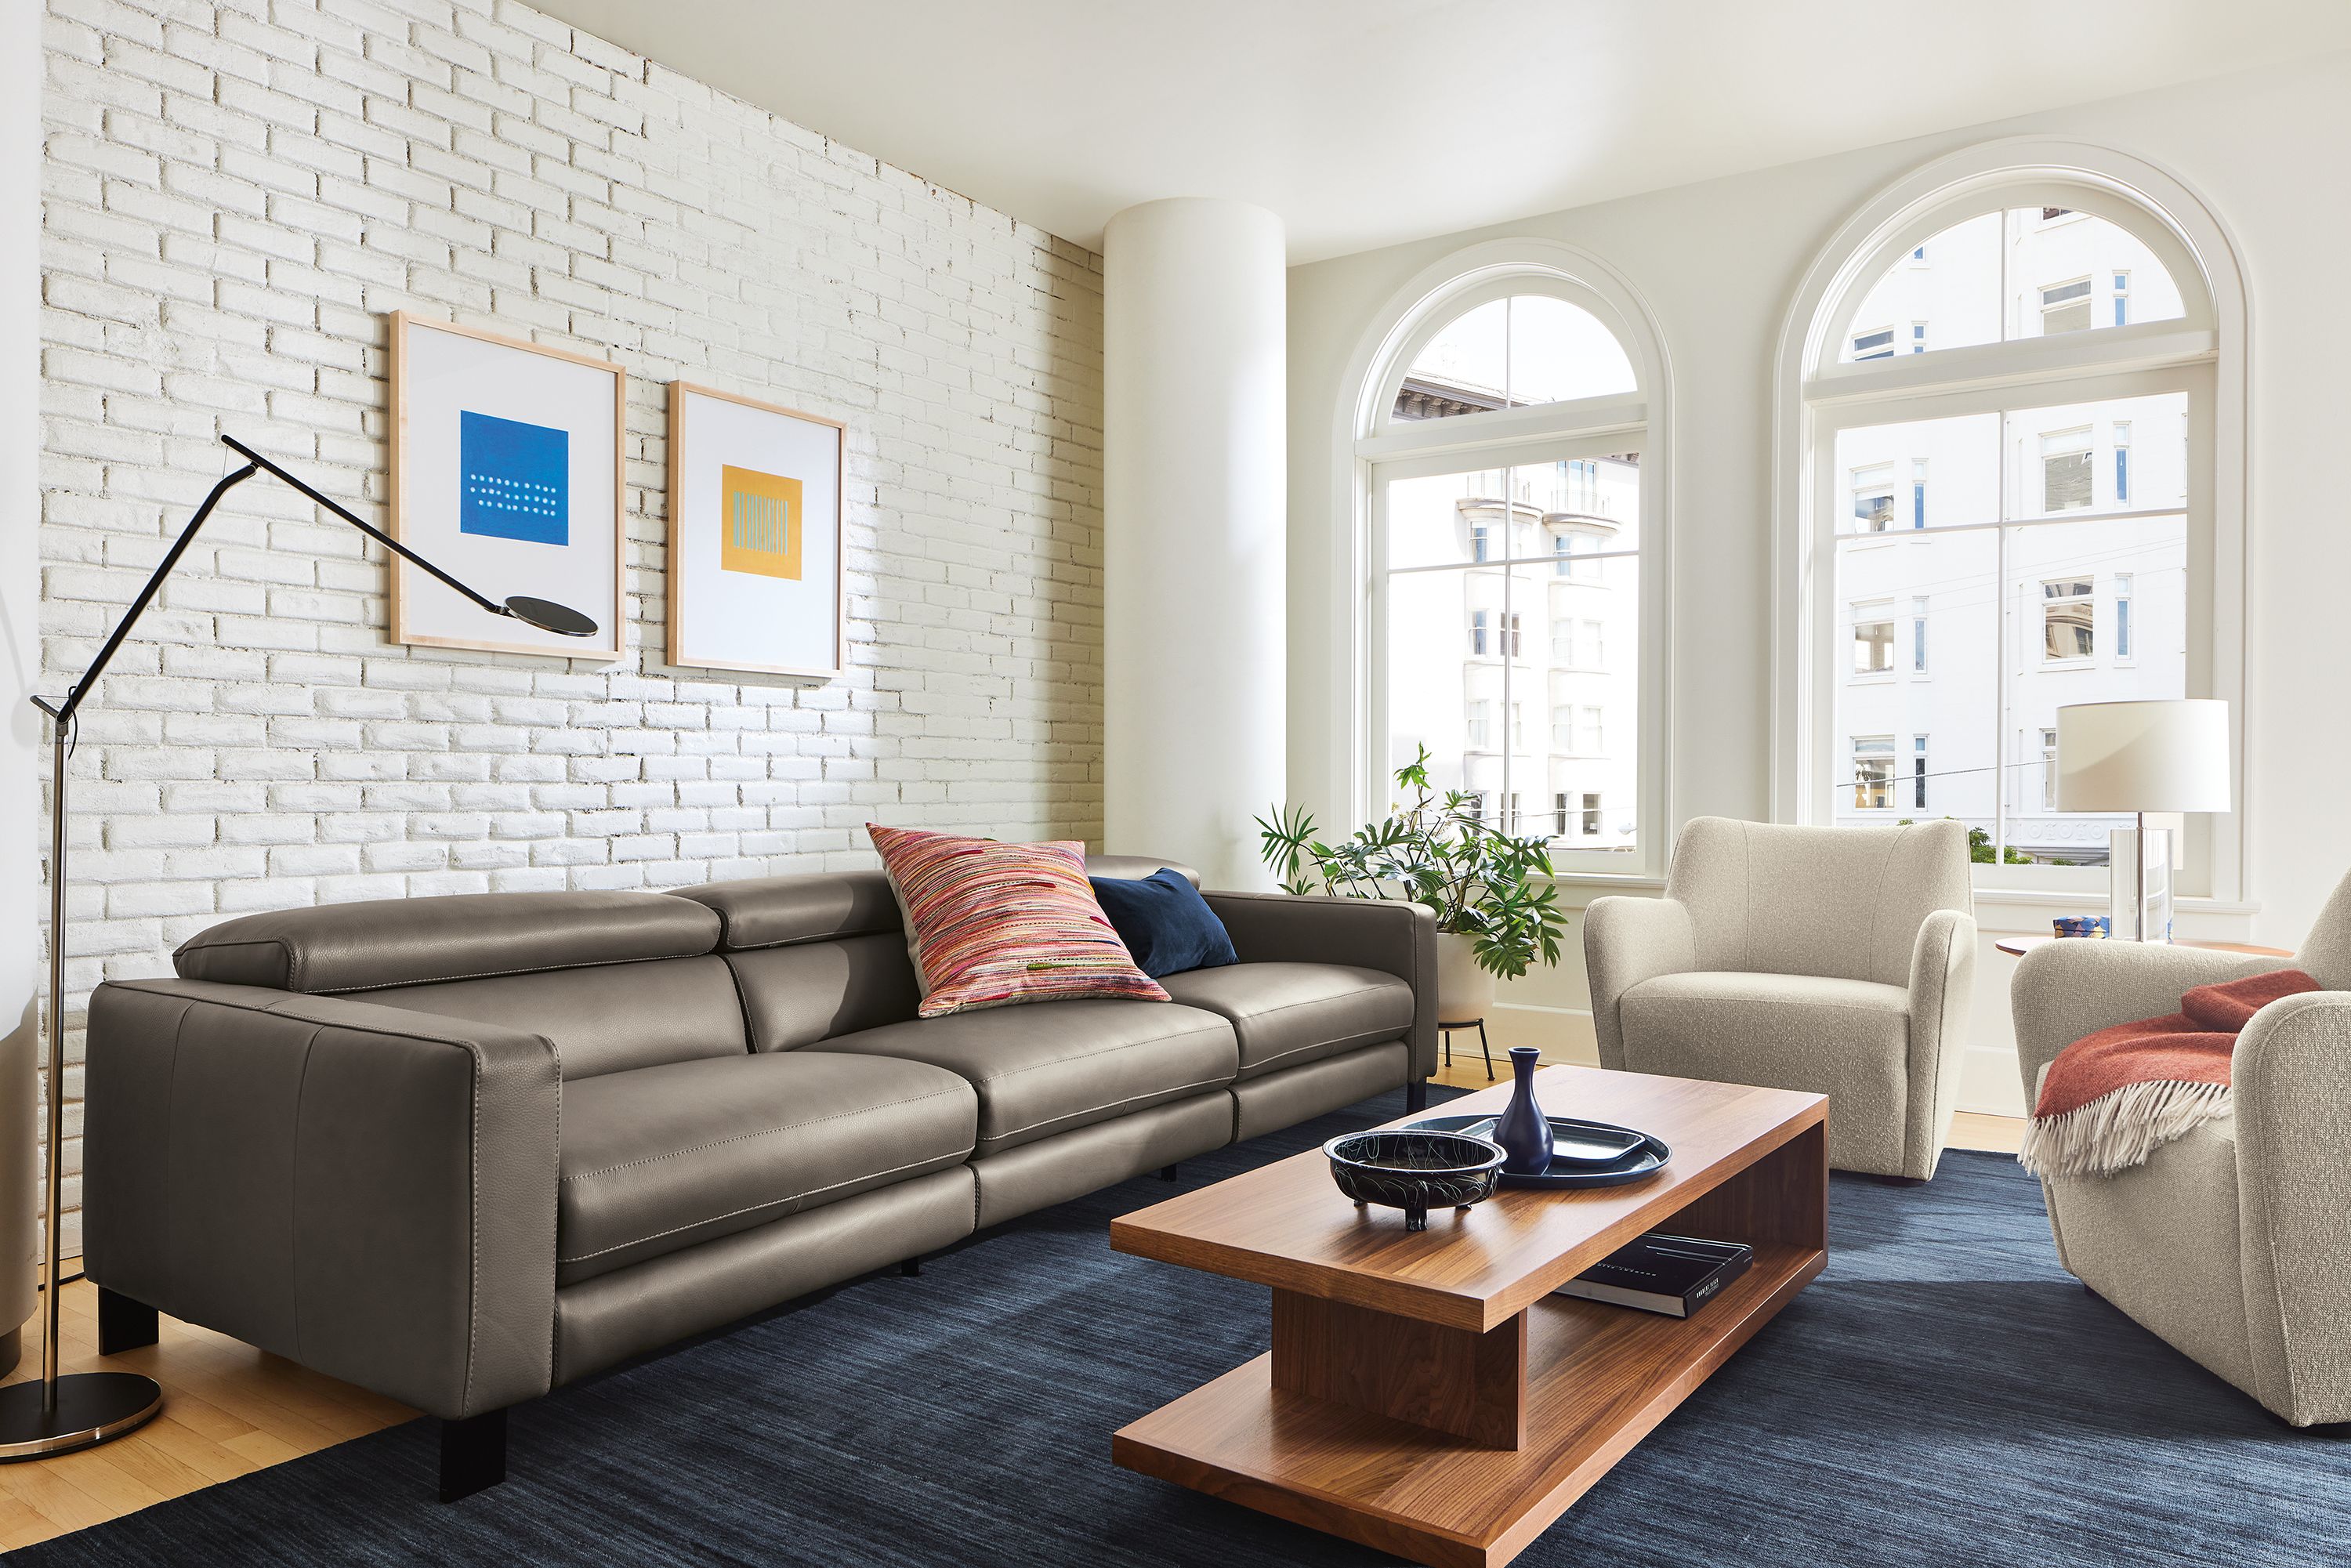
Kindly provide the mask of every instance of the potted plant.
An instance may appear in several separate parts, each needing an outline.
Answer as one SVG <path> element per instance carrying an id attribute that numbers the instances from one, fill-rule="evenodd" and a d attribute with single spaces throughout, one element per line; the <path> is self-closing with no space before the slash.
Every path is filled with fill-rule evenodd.
<path id="1" fill-rule="evenodd" d="M 1549 877 L 1552 868 L 1544 839 L 1503 834 L 1479 820 L 1471 796 L 1455 789 L 1438 798 L 1427 778 L 1430 755 L 1425 747 L 1395 778 L 1407 801 L 1334 845 L 1317 840 L 1311 817 L 1301 807 L 1276 807 L 1271 821 L 1259 817 L 1263 856 L 1285 893 L 1374 898 L 1401 896 L 1432 907 L 1438 922 L 1438 1016 L 1449 1023 L 1484 1018 L 1492 1005 L 1496 977 L 1519 978 L 1537 961 L 1556 963 L 1564 925 Z"/>

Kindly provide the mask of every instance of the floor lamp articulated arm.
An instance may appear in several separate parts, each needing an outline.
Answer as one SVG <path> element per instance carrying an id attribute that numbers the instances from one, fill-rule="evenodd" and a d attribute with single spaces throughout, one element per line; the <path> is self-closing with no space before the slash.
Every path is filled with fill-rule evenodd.
<path id="1" fill-rule="evenodd" d="M 58 1368 L 62 1251 L 63 1022 L 68 762 L 78 708 L 224 497 L 236 486 L 266 471 L 486 610 L 566 637 L 591 637 L 599 629 L 594 621 L 563 605 L 523 595 L 492 601 L 235 438 L 223 435 L 222 442 L 245 461 L 214 486 L 111 632 L 87 669 L 62 699 L 31 698 L 51 722 L 50 946 L 46 1027 L 47 1082 L 44 1171 L 46 1289 L 43 1293 L 40 1377 L 0 1388 L 0 1462 L 37 1458 L 103 1443 L 138 1427 L 161 1410 L 162 1392 L 153 1379 L 132 1373 L 103 1372 L 60 1375 Z"/>

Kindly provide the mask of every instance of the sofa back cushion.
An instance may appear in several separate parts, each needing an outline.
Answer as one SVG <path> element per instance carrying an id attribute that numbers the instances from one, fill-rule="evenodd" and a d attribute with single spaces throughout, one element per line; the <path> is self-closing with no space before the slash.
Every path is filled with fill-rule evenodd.
<path id="1" fill-rule="evenodd" d="M 772 1051 L 813 1046 L 836 1036 L 915 1019 L 921 993 L 904 938 L 893 931 L 727 954 L 725 959 L 735 974 L 753 1051 Z"/>
<path id="2" fill-rule="evenodd" d="M 366 994 L 371 1003 L 516 1028 L 545 1037 L 556 1047 L 561 1079 L 569 1082 L 621 1071 L 747 1052 L 747 1043 L 743 1009 L 726 958 L 705 956 L 392 988 Z"/>
<path id="3" fill-rule="evenodd" d="M 746 1051 L 747 1034 L 733 979 L 724 960 L 712 955 L 722 925 L 717 913 L 701 904 L 661 894 L 618 892 L 567 892 L 468 895 L 364 902 L 260 913 L 215 925 L 182 945 L 173 958 L 182 977 L 314 994 L 360 994 L 381 1005 L 505 1025 L 543 1036 L 555 1043 L 565 1079 Z"/>
<path id="4" fill-rule="evenodd" d="M 787 875 L 716 883 L 674 892 L 716 912 L 721 922 L 719 946 L 737 980 L 753 1051 L 797 1050 L 842 1033 L 912 1019 L 921 998 L 899 909 L 886 877 L 880 871 Z"/>
<path id="5" fill-rule="evenodd" d="M 180 977 L 315 994 L 365 992 L 393 987 L 705 955 L 715 950 L 721 928 L 718 915 L 702 905 L 656 894 L 624 892 L 546 892 L 378 900 L 278 910 L 246 915 L 214 925 L 183 943 L 173 955 Z"/>
<path id="6" fill-rule="evenodd" d="M 810 873 L 721 882 L 674 890 L 674 897 L 707 907 L 719 918 L 718 951 L 743 952 L 866 935 L 894 934 L 904 942 L 902 915 L 886 875 L 877 870 L 838 873 Z"/>
<path id="7" fill-rule="evenodd" d="M 1200 886 L 1200 874 L 1189 866 L 1172 860 L 1134 855 L 1087 854 L 1084 861 L 1086 874 L 1092 879 L 1142 880 L 1163 869 L 1174 872 L 1196 889 Z"/>

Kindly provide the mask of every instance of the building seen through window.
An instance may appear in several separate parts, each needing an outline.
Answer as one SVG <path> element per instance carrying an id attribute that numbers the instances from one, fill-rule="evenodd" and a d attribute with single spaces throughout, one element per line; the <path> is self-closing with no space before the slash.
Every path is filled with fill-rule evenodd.
<path id="1" fill-rule="evenodd" d="M 2037 389 L 2022 380 L 1996 410 L 1943 417 L 1842 424 L 1834 434 L 1835 601 L 1848 646 L 1834 665 L 1835 758 L 1851 769 L 1831 792 L 1833 820 L 1865 823 L 1930 813 L 2002 835 L 2003 851 L 2043 863 L 2103 863 L 2108 821 L 2054 811 L 2054 711 L 2068 704 L 2186 695 L 2190 603 L 2189 392 L 2069 399 L 2063 382 Z M 1855 309 L 1843 360 L 1859 362 L 1896 344 L 1875 342 L 1883 322 L 1917 323 L 1924 355 L 2060 333 L 2084 333 L 2179 317 L 2182 302 L 2166 270 L 2140 240 L 2106 218 L 2053 205 L 1991 212 L 1948 227 L 1891 266 Z"/>

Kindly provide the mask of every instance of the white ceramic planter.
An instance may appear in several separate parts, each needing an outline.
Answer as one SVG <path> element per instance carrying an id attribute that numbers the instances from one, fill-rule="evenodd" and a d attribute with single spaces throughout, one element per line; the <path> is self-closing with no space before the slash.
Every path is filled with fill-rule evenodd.
<path id="1" fill-rule="evenodd" d="M 1447 1024 L 1468 1023 L 1489 1017 L 1496 994 L 1496 977 L 1475 963 L 1473 937 L 1440 933 L 1437 937 L 1437 980 L 1439 1021 Z"/>

